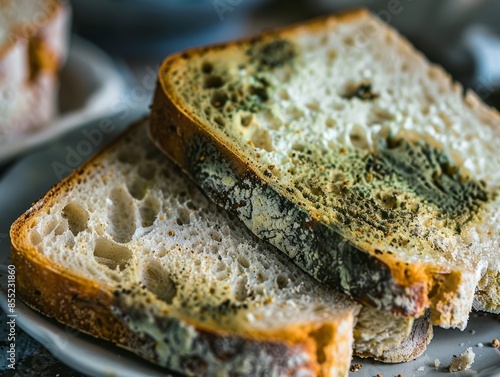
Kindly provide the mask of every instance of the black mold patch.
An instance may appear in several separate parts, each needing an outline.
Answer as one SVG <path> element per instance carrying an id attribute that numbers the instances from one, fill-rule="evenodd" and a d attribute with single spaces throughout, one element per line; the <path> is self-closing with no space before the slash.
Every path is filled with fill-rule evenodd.
<path id="1" fill-rule="evenodd" d="M 252 47 L 247 53 L 254 60 L 258 61 L 261 68 L 268 69 L 280 67 L 291 62 L 297 55 L 297 48 L 295 44 L 287 40 L 282 39 L 280 40 L 276 40 Z"/>
<path id="2" fill-rule="evenodd" d="M 251 170 L 242 177 L 237 175 L 233 166 L 222 156 L 221 152 L 203 137 L 198 135 L 188 146 L 189 163 L 187 167 L 188 171 L 212 200 L 238 217 L 260 238 L 268 241 L 282 251 L 287 252 L 294 256 L 293 262 L 319 281 L 336 288 L 340 288 L 346 293 L 378 308 L 406 315 L 413 316 L 419 313 L 425 288 L 418 283 L 407 290 L 395 282 L 388 266 L 366 251 L 359 247 L 349 239 L 349 235 L 333 223 L 328 225 L 313 221 L 307 211 L 299 207 L 279 194 L 275 190 L 259 180 Z M 286 224 L 279 227 L 260 227 L 253 222 L 256 215 L 264 216 L 274 224 Z M 256 212 L 252 200 L 257 195 L 267 203 Z M 231 187 L 223 184 L 223 179 L 228 177 L 235 183 Z M 345 218 L 349 218 L 353 215 L 349 214 Z"/>
<path id="3" fill-rule="evenodd" d="M 350 88 L 347 91 L 344 95 L 344 98 L 350 99 L 355 98 L 362 99 L 360 100 L 370 101 L 378 98 L 380 96 L 379 95 L 373 92 L 371 83 L 362 83 L 358 85 L 358 86 Z"/>
<path id="4" fill-rule="evenodd" d="M 466 179 L 459 173 L 457 168 L 451 166 L 447 157 L 444 153 L 435 149 L 424 143 L 412 144 L 404 140 L 389 141 L 388 148 L 384 149 L 379 153 L 369 157 L 366 162 L 366 168 L 368 172 L 373 173 L 375 180 L 382 180 L 386 177 L 390 177 L 390 180 L 405 182 L 407 187 L 411 187 L 416 195 L 434 206 L 442 217 L 454 222 L 455 231 L 460 232 L 460 228 L 468 222 L 481 208 L 485 204 L 492 199 L 492 195 L 487 192 L 484 182 L 477 182 L 471 179 Z"/>

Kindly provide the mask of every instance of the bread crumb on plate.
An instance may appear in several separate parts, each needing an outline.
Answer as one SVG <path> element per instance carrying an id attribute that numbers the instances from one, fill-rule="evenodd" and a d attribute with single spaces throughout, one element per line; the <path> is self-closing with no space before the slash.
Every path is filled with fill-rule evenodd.
<path id="1" fill-rule="evenodd" d="M 465 370 L 469 369 L 473 362 L 474 362 L 475 354 L 472 349 L 472 347 L 468 347 L 463 353 L 458 356 L 453 356 L 449 367 L 449 371 L 452 372 L 456 372 Z"/>
<path id="2" fill-rule="evenodd" d="M 352 372 L 356 372 L 359 371 L 362 367 L 362 365 L 360 364 L 354 364 L 350 367 L 350 371 Z"/>

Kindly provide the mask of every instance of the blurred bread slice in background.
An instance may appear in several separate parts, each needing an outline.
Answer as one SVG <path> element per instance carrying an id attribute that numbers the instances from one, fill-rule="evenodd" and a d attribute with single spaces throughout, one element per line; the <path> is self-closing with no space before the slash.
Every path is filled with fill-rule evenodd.
<path id="1" fill-rule="evenodd" d="M 0 5 L 0 115 L 0 138 L 4 138 L 10 135 L 24 133 L 44 126 L 55 116 L 57 109 L 58 70 L 64 61 L 67 51 L 67 43 L 69 11 L 66 2 L 55 0 L 1 0 Z"/>

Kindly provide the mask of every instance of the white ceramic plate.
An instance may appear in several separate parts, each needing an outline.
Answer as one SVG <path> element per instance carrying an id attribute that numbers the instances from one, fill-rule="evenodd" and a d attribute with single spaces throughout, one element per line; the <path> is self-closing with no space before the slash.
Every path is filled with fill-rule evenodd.
<path id="1" fill-rule="evenodd" d="M 364 365 L 360 371 L 351 373 L 351 377 L 373 377 L 380 374 L 386 377 L 392 377 L 400 374 L 405 377 L 414 376 L 495 377 L 500 376 L 500 350 L 492 348 L 491 341 L 495 338 L 500 339 L 500 320 L 495 316 L 476 313 L 471 316 L 469 326 L 465 331 L 436 329 L 434 338 L 425 354 L 416 360 L 405 364 L 387 365 L 357 358 L 352 362 Z M 149 376 L 153 377 L 165 375 L 160 369 L 108 343 L 96 341 L 90 337 L 78 334 L 38 314 L 26 306 L 18 299 L 16 304 L 17 324 L 30 335 L 41 343 L 59 359 L 71 367 L 89 376 Z M 82 138 L 81 131 L 68 136 L 51 147 L 24 158 L 7 173 L 0 182 L 0 262 L 3 266 L 0 270 L 0 282 L 5 286 L 10 242 L 7 235 L 11 223 L 29 207 L 31 203 L 41 196 L 58 180 L 51 166 L 54 161 L 63 161 L 68 146 L 73 148 Z M 446 370 L 452 356 L 462 353 L 467 347 L 472 347 L 476 355 L 476 359 L 470 370 L 450 375 Z M 122 129 L 131 119 L 119 120 L 111 118 L 117 125 L 115 133 Z M 0 306 L 6 310 L 6 293 L 0 290 Z M 97 122 L 87 124 L 84 129 L 97 128 Z M 435 358 L 442 362 L 439 368 L 433 367 Z M 479 347 L 480 342 L 484 347 Z"/>
<path id="2" fill-rule="evenodd" d="M 112 106 L 120 97 L 125 89 L 125 82 L 117 71 L 111 58 L 94 45 L 73 35 L 66 63 L 60 74 L 59 107 L 62 113 L 49 124 L 33 132 L 6 138 L 0 140 L 0 165 L 23 152 L 40 145 L 89 121 L 105 115 L 111 111 Z"/>

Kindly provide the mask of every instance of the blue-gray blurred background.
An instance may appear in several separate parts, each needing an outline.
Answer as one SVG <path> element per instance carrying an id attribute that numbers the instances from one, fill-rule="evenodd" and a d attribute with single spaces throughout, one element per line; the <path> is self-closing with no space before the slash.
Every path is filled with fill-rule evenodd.
<path id="1" fill-rule="evenodd" d="M 74 32 L 93 41 L 117 59 L 122 59 L 139 77 L 143 65 L 155 66 L 168 54 L 188 47 L 232 39 L 259 32 L 263 30 L 354 7 L 366 6 L 382 19 L 397 28 L 432 60 L 444 66 L 454 77 L 475 90 L 488 102 L 498 101 L 498 91 L 500 87 L 500 44 L 500 1 L 495 0 L 269 0 L 72 0 Z"/>

